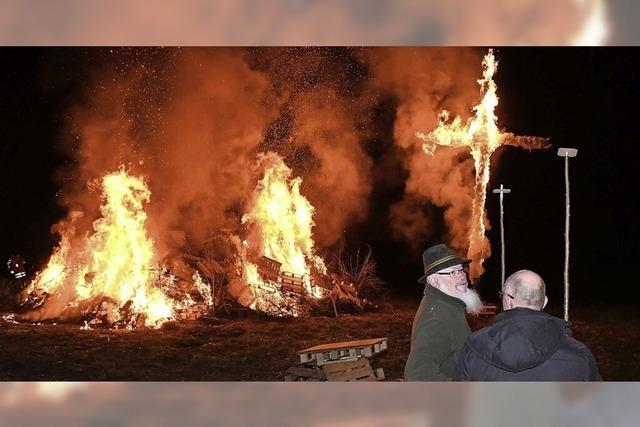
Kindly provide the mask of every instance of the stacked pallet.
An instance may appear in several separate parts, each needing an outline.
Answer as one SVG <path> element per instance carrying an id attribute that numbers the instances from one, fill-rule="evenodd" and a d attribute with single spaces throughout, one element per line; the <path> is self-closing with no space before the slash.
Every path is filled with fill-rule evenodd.
<path id="1" fill-rule="evenodd" d="M 298 352 L 298 364 L 289 368 L 285 374 L 285 381 L 380 381 L 385 379 L 383 369 L 379 368 L 374 371 L 370 364 L 369 359 L 387 349 L 387 338 L 377 338 L 371 339 L 332 343 L 315 346 Z"/>
<path id="2" fill-rule="evenodd" d="M 296 294 L 301 295 L 305 293 L 304 286 L 304 276 L 284 271 L 281 274 L 280 283 L 280 287 L 283 292 Z"/>

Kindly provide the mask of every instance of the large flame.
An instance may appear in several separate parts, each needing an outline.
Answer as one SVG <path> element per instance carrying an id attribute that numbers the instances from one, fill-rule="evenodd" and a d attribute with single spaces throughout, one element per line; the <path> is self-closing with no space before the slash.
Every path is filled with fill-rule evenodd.
<path id="1" fill-rule="evenodd" d="M 258 184 L 249 211 L 242 217 L 242 222 L 255 228 L 259 237 L 262 255 L 282 263 L 281 270 L 301 277 L 307 294 L 314 297 L 321 296 L 320 289 L 312 282 L 312 268 L 322 273 L 326 273 L 326 268 L 322 259 L 314 253 L 314 243 L 312 234 L 314 207 L 300 192 L 301 178 L 291 178 L 291 171 L 279 155 L 272 153 L 261 155 L 259 162 L 264 168 L 264 175 Z M 269 307 L 276 305 L 281 309 L 287 298 L 277 289 L 270 285 L 261 277 L 255 264 L 250 262 L 244 262 L 244 272 L 249 286 L 255 298 L 252 308 L 270 312 Z M 297 315 L 294 303 L 288 314 Z"/>
<path id="2" fill-rule="evenodd" d="M 144 315 L 144 323 L 148 326 L 158 326 L 164 321 L 173 318 L 172 303 L 156 285 L 153 242 L 145 229 L 146 215 L 142 205 L 150 200 L 150 192 L 143 179 L 128 174 L 122 169 L 102 177 L 101 183 L 103 203 L 100 208 L 101 217 L 93 223 L 94 233 L 73 242 L 69 235 L 62 234 L 60 244 L 54 252 L 47 266 L 28 287 L 28 294 L 45 294 L 61 300 L 68 308 L 96 297 L 107 297 L 117 302 L 120 308 L 128 304 L 132 313 Z M 53 314 L 44 314 L 41 318 L 53 317 Z"/>
<path id="3" fill-rule="evenodd" d="M 472 280 L 478 279 L 484 270 L 481 263 L 490 255 L 490 245 L 485 235 L 486 211 L 485 213 L 486 189 L 490 176 L 490 162 L 492 153 L 501 145 L 509 145 L 532 149 L 537 148 L 544 148 L 548 146 L 548 140 L 541 138 L 527 136 L 523 137 L 499 130 L 495 113 L 495 108 L 498 104 L 497 87 L 493 79 L 498 63 L 495 58 L 493 50 L 489 49 L 482 62 L 483 68 L 483 77 L 478 80 L 482 97 L 481 102 L 473 108 L 474 114 L 465 122 L 458 116 L 450 120 L 448 111 L 443 110 L 440 116 L 440 120 L 436 128 L 428 134 L 418 131 L 415 135 L 424 141 L 423 148 L 428 155 L 434 155 L 436 145 L 455 147 L 468 147 L 474 160 L 476 174 L 475 181 L 472 214 L 470 221 L 469 242 L 467 257 L 472 260 L 470 267 L 470 276 Z"/>

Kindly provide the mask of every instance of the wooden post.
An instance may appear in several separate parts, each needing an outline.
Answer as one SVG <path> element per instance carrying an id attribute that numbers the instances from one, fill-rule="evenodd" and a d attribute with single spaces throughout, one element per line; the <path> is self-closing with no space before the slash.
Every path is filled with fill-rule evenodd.
<path id="1" fill-rule="evenodd" d="M 501 183 L 499 190 L 494 188 L 493 193 L 499 193 L 500 197 L 500 219 L 501 241 L 501 286 L 504 286 L 505 278 L 505 249 L 504 226 L 504 215 L 503 198 L 505 193 L 510 193 L 511 189 L 505 189 Z"/>
<path id="2" fill-rule="evenodd" d="M 577 149 L 569 148 L 559 148 L 557 155 L 565 158 L 565 207 L 566 211 L 565 216 L 565 252 L 564 275 L 564 320 L 569 321 L 569 243 L 569 233 L 570 201 L 569 169 L 569 157 L 576 157 L 577 153 Z"/>

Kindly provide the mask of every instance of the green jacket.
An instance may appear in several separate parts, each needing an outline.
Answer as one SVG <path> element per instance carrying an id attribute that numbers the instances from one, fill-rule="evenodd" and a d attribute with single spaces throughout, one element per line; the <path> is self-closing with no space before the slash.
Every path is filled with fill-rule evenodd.
<path id="1" fill-rule="evenodd" d="M 412 329 L 411 350 L 405 366 L 404 377 L 410 381 L 424 380 L 431 381 L 451 381 L 454 374 L 458 354 L 464 348 L 465 340 L 471 332 L 465 316 L 466 305 L 462 300 L 448 295 L 430 285 L 426 285 L 423 298 L 415 316 Z"/>

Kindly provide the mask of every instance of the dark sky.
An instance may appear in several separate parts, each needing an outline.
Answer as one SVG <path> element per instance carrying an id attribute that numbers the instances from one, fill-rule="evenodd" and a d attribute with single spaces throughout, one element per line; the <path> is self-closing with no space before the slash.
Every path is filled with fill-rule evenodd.
<path id="1" fill-rule="evenodd" d="M 636 262 L 640 236 L 636 224 L 640 214 L 638 203 L 640 181 L 636 176 L 639 154 L 637 106 L 640 95 L 640 50 L 635 48 L 498 48 L 495 52 L 501 64 L 496 78 L 500 103 L 497 111 L 501 127 L 516 134 L 549 137 L 553 145 L 551 150 L 530 152 L 515 148 L 506 148 L 493 168 L 490 188 L 503 184 L 513 191 L 505 198 L 505 222 L 507 246 L 507 273 L 525 267 L 539 272 L 546 281 L 551 300 L 561 301 L 562 294 L 564 243 L 564 161 L 556 155 L 557 147 L 576 147 L 579 156 L 571 161 L 571 273 L 572 295 L 578 302 L 630 302 L 631 298 L 640 296 L 632 269 Z M 54 177 L 57 168 L 70 161 L 57 148 L 64 134 L 65 117 L 73 97 L 78 94 L 92 65 L 92 49 L 0 48 L 0 156 L 2 236 L 0 250 L 4 262 L 11 253 L 18 252 L 26 258 L 32 270 L 46 261 L 56 240 L 49 232 L 50 226 L 66 214 L 55 202 L 60 188 Z M 359 242 L 369 242 L 380 265 L 380 273 L 400 294 L 417 295 L 418 288 L 415 282 L 421 271 L 420 254 L 411 252 L 404 244 L 392 241 L 387 232 L 379 227 L 385 217 L 376 214 L 347 233 Z M 493 228 L 489 233 L 495 255 L 484 263 L 487 270 L 480 283 L 480 291 L 488 298 L 499 288 L 499 213 L 497 196 L 489 193 L 486 205 Z M 401 187 L 398 194 L 381 195 L 379 206 L 401 195 Z M 393 124 L 391 115 L 386 118 L 390 130 Z M 375 200 L 372 207 L 377 213 Z"/>
<path id="2" fill-rule="evenodd" d="M 640 95 L 640 80 L 635 70 L 640 64 L 640 50 L 633 48 L 569 48 L 520 49 L 499 49 L 502 71 L 498 78 L 501 101 L 498 112 L 503 124 L 512 131 L 549 137 L 554 147 L 550 151 L 529 153 L 514 149 L 506 151 L 493 178 L 494 186 L 502 182 L 514 190 L 508 197 L 506 225 L 508 240 L 508 271 L 526 267 L 542 272 L 553 298 L 561 299 L 564 250 L 564 160 L 556 156 L 557 147 L 578 147 L 578 157 L 570 161 L 571 195 L 571 275 L 572 293 L 576 298 L 587 297 L 595 302 L 602 300 L 628 301 L 624 295 L 638 295 L 633 273 L 640 235 L 635 225 L 639 217 L 640 181 L 637 176 L 640 148 L 637 141 L 636 101 Z M 497 200 L 489 209 L 492 224 L 498 224 Z M 490 235 L 494 243 L 499 239 L 497 226 Z M 489 264 L 497 267 L 495 260 Z"/>

